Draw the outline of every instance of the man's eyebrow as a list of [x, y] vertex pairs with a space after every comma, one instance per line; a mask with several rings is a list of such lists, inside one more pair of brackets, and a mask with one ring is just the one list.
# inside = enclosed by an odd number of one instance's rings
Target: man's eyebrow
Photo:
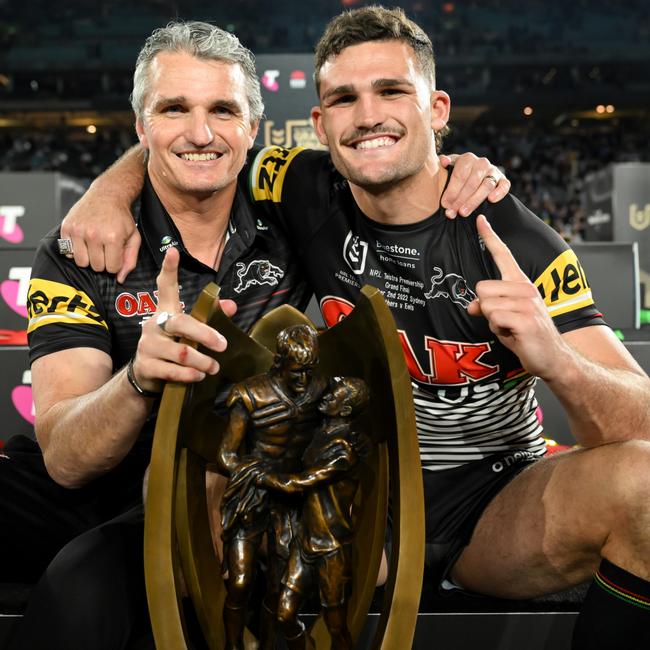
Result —
[[330, 89], [325, 92], [322, 97], [322, 101], [334, 96], [349, 94], [355, 93], [354, 86], [350, 84], [345, 85], [341, 85]]
[[383, 78], [372, 81], [372, 88], [382, 88], [400, 86], [405, 86], [415, 87], [412, 81], [406, 78]]
[[186, 100], [186, 96], [178, 96], [174, 97], [162, 97], [156, 100], [154, 104], [153, 109], [156, 111], [169, 106], [173, 106], [179, 104], [184, 104]]
[[234, 113], [241, 113], [243, 109], [240, 103], [235, 100], [225, 99], [215, 100], [212, 104], [212, 108], [225, 108], [230, 110]]

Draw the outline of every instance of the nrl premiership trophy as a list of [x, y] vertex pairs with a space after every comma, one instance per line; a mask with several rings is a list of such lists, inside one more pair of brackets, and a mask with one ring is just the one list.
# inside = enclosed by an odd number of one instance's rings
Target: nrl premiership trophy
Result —
[[[372, 646], [381, 649], [410, 646], [415, 626], [423, 570], [424, 540], [422, 485], [410, 380], [392, 316], [378, 289], [364, 286], [353, 311], [336, 326], [319, 333], [303, 314], [287, 306], [273, 310], [245, 334], [218, 309], [218, 287], [208, 284], [191, 314], [219, 330], [230, 343], [224, 353], [213, 354], [220, 364], [220, 374], [191, 387], [172, 383], [165, 388], [154, 439], [145, 520], [145, 575], [154, 636], [158, 650], [185, 650], [189, 648], [182, 596], [189, 595], [209, 650], [264, 648], [352, 650], [365, 623], [383, 553], [389, 492], [393, 502], [393, 541], [381, 614]], [[223, 554], [221, 565], [213, 547], [206, 506], [205, 471], [216, 468], [227, 480], [221, 503]], [[308, 630], [299, 615], [306, 602], [320, 604], [320, 613]], [[216, 394], [228, 389], [227, 416], [219, 419], [211, 408]], [[264, 592], [256, 615], [256, 608], [259, 571], [264, 573]]]

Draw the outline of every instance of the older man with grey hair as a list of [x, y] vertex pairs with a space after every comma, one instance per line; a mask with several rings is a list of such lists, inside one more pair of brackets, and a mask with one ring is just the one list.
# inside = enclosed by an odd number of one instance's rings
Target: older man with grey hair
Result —
[[[13, 646], [31, 650], [120, 649], [149, 632], [143, 574], [143, 516], [141, 485], [149, 455], [158, 400], [164, 381], [195, 382], [219, 370], [215, 359], [179, 341], [180, 336], [217, 352], [224, 349], [227, 341], [217, 332], [186, 314], [207, 282], [218, 282], [225, 298], [237, 297], [238, 309], [234, 319], [245, 331], [268, 310], [283, 302], [304, 309], [309, 295], [279, 230], [270, 224], [258, 231], [252, 207], [238, 185], [238, 175], [253, 144], [263, 108], [253, 57], [235, 36], [206, 23], [176, 23], [155, 31], [147, 40], [137, 60], [132, 98], [138, 136], [147, 153], [147, 178], [139, 199], [138, 228], [144, 242], [135, 269], [121, 286], [113, 274], [79, 268], [58, 251], [58, 231], [46, 235], [35, 257], [29, 293], [29, 338], [38, 445], [30, 439], [11, 439], [0, 463], [0, 481], [5, 497], [0, 505], [2, 552], [7, 559], [0, 573], [6, 581], [38, 580]], [[262, 264], [273, 272], [238, 292], [242, 269]], [[223, 300], [226, 311], [235, 312], [233, 301]]]

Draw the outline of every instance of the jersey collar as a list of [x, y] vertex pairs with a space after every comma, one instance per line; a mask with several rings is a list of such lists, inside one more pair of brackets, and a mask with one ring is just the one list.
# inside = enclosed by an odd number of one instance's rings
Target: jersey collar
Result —
[[[181, 262], [184, 267], [204, 273], [208, 267], [192, 257], [183, 244], [182, 238], [172, 219], [157, 195], [148, 176], [146, 174], [143, 187], [138, 218], [138, 225], [145, 244], [156, 262], [157, 268], [161, 267], [165, 252], [168, 248], [174, 246], [178, 248], [181, 254]], [[232, 208], [228, 227], [229, 237], [225, 247], [217, 279], [224, 273], [245, 250], [252, 246], [256, 233], [255, 222], [251, 207], [242, 190], [238, 185]]]

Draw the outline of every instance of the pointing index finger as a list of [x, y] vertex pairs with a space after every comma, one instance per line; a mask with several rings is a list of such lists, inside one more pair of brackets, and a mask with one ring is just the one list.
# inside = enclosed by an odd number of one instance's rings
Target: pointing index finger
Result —
[[528, 280], [528, 277], [523, 272], [509, 249], [494, 231], [484, 215], [482, 214], [477, 217], [477, 227], [478, 233], [484, 242], [502, 276], [502, 280], [515, 281]]
[[158, 311], [166, 311], [172, 314], [182, 312], [179, 295], [178, 276], [178, 269], [180, 256], [179, 252], [175, 247], [171, 247], [166, 251], [161, 270], [156, 281], [158, 289]]

